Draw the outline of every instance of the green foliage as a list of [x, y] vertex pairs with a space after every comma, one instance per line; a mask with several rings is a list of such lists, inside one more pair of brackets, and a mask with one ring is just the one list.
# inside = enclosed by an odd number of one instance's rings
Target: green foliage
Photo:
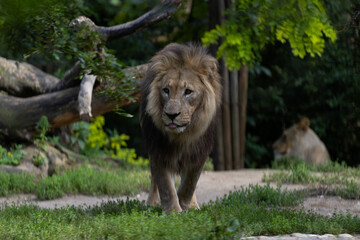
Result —
[[104, 132], [103, 127], [105, 123], [105, 120], [103, 116], [97, 116], [92, 122], [89, 127], [89, 133], [87, 136], [87, 141], [85, 144], [85, 153], [91, 153], [95, 154], [103, 151], [105, 154], [115, 158], [118, 158], [132, 165], [144, 166], [148, 166], [149, 162], [147, 159], [141, 157], [137, 157], [135, 150], [131, 148], [127, 148], [127, 144], [126, 142], [130, 137], [124, 134], [119, 135], [116, 130], [112, 131], [110, 134], [110, 136]]
[[23, 205], [3, 206], [0, 210], [0, 237], [6, 239], [27, 239], [31, 238], [52, 239], [76, 238], [93, 239], [225, 239], [239, 239], [247, 236], [270, 235], [281, 235], [296, 232], [319, 234], [329, 233], [334, 234], [345, 233], [356, 234], [360, 232], [360, 218], [351, 216], [336, 214], [331, 217], [322, 216], [302, 210], [293, 210], [286, 207], [294, 207], [302, 201], [296, 192], [282, 191], [269, 187], [251, 186], [232, 193], [225, 197], [202, 207], [199, 211], [192, 210], [179, 214], [165, 214], [158, 208], [149, 207], [138, 201], [109, 201], [94, 207], [68, 207], [54, 210], [44, 209], [31, 205]]
[[47, 132], [50, 128], [50, 124], [46, 116], [42, 116], [36, 126], [36, 130], [39, 132], [37, 136], [35, 136], [34, 141], [35, 145], [37, 146], [38, 150], [36, 155], [34, 155], [33, 160], [34, 165], [39, 167], [40, 166], [45, 164], [46, 163], [46, 159], [42, 156], [41, 157], [40, 153], [46, 151], [47, 141], [48, 139], [46, 135]]
[[13, 148], [12, 146], [9, 151], [0, 145], [0, 164], [13, 165], [18, 165], [21, 158], [26, 154], [22, 149], [22, 145], [15, 144]]
[[267, 44], [272, 43], [277, 40], [282, 43], [289, 42], [294, 55], [303, 58], [308, 54], [313, 57], [316, 55], [320, 56], [324, 49], [325, 45], [325, 37], [329, 38], [333, 43], [336, 39], [336, 33], [330, 24], [321, 0], [303, 0], [299, 1], [295, 0], [288, 1], [282, 0], [259, 0], [253, 1], [241, 0], [237, 0], [233, 6], [225, 13], [228, 19], [224, 25], [218, 26], [214, 29], [206, 33], [202, 39], [203, 44], [207, 46], [221, 42], [217, 54], [217, 58], [224, 57], [226, 61], [226, 65], [231, 69], [238, 69], [244, 65], [251, 65], [260, 60], [260, 52]]
[[78, 123], [74, 125], [74, 136], [72, 136], [72, 140], [73, 144], [78, 144], [82, 153], [87, 155], [94, 156], [102, 154], [116, 158], [120, 159], [128, 164], [138, 166], [148, 166], [148, 160], [140, 156], [138, 157], [134, 149], [130, 148], [127, 148], [127, 141], [131, 138], [124, 134], [119, 135], [116, 130], [111, 131], [108, 135], [103, 128], [105, 124], [105, 118], [102, 116], [98, 116], [92, 120], [90, 125], [83, 123]]

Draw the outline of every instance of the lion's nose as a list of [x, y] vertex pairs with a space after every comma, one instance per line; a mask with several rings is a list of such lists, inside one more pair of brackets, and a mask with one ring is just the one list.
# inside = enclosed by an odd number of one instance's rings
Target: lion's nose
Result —
[[175, 113], [166, 113], [165, 111], [165, 113], [169, 118], [169, 119], [173, 120], [178, 116], [180, 115], [180, 112], [178, 113], [173, 114]]

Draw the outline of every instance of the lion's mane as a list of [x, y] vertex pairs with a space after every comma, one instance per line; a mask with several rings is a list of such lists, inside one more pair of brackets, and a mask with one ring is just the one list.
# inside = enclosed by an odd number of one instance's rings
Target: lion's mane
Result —
[[[161, 51], [156, 54], [150, 61], [146, 75], [141, 87], [142, 94], [140, 106], [140, 122], [145, 140], [146, 148], [150, 156], [154, 156], [160, 164], [175, 172], [180, 172], [185, 167], [201, 167], [212, 149], [214, 141], [214, 134], [221, 101], [221, 88], [220, 77], [217, 71], [217, 62], [213, 57], [209, 56], [204, 48], [194, 45], [190, 45], [170, 44]], [[201, 81], [202, 90], [204, 94], [200, 106], [194, 111], [191, 123], [183, 134], [170, 135], [163, 129], [162, 124], [161, 115], [163, 111], [164, 105], [161, 99], [161, 89], [160, 84], [163, 77], [170, 69], [178, 69], [176, 70], [189, 69], [195, 73]], [[186, 158], [186, 162], [179, 161]], [[178, 159], [172, 161], [168, 159]]]

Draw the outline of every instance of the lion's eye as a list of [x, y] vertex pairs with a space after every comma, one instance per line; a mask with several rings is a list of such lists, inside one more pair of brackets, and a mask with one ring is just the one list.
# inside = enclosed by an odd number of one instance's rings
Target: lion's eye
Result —
[[163, 91], [167, 94], [169, 94], [169, 89], [168, 88], [164, 88]]
[[186, 89], [185, 91], [185, 95], [188, 95], [192, 93], [193, 91], [189, 89]]

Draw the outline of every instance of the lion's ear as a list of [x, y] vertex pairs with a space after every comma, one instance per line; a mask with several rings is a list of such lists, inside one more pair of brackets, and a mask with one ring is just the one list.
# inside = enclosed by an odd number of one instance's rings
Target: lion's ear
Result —
[[309, 129], [310, 125], [310, 121], [307, 117], [303, 117], [298, 124], [297, 127], [298, 130], [306, 132]]
[[219, 77], [218, 72], [218, 67], [216, 59], [215, 61], [210, 64], [209, 63], [208, 71], [209, 79], [217, 81]]

